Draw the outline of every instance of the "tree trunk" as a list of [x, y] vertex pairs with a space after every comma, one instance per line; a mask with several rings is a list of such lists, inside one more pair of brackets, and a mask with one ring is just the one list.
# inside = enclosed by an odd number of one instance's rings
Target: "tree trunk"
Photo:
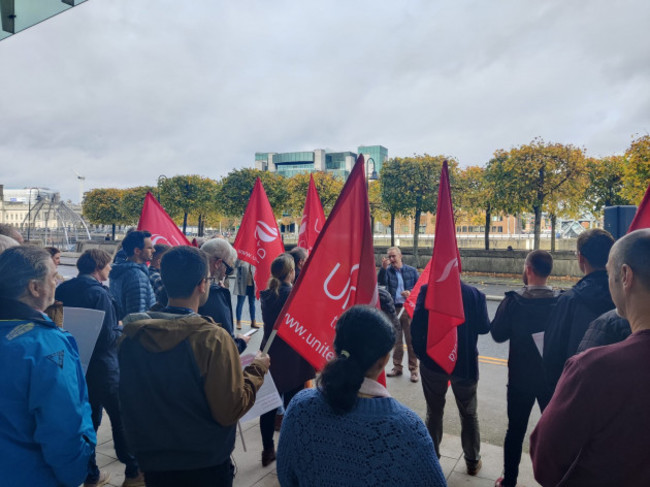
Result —
[[186, 211], [184, 214], [183, 226], [183, 230], [182, 231], [185, 236], [186, 234], [187, 222], [188, 214]]
[[390, 219], [391, 239], [391, 247], [395, 247], [395, 213], [390, 212]]
[[421, 214], [421, 210], [417, 209], [415, 213], [415, 224], [413, 240], [413, 247], [415, 266], [413, 267], [419, 268], [419, 254], [418, 250], [419, 236], [419, 230]]
[[551, 253], [554, 253], [556, 249], [556, 222], [557, 218], [555, 214], [551, 214]]
[[203, 235], [203, 225], [202, 216], [203, 215], [199, 214], [198, 219], [198, 237], [202, 237]]
[[115, 241], [116, 225], [114, 222], [112, 225], [112, 241]]
[[533, 207], [535, 216], [534, 227], [534, 249], [536, 250], [540, 248], [540, 244], [541, 222], [541, 205], [536, 205]]
[[489, 250], [490, 246], [489, 237], [490, 233], [491, 215], [491, 205], [488, 203], [486, 210], [485, 225], [484, 240], [484, 244], [485, 250]]

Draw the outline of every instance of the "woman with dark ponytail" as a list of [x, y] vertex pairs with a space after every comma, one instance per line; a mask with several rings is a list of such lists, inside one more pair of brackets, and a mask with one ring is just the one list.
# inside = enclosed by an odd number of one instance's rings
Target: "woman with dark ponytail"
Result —
[[[283, 341], [280, 337], [276, 336], [268, 351], [269, 355], [273, 354], [273, 361], [270, 370], [274, 382], [278, 391], [283, 397], [285, 408], [296, 393], [300, 392], [304, 387], [304, 383], [314, 378], [315, 372], [312, 366]], [[260, 349], [264, 348], [282, 308], [287, 300], [292, 289], [295, 274], [293, 257], [287, 253], [282, 253], [271, 264], [271, 277], [268, 283], [267, 289], [260, 293], [260, 297], [264, 329], [264, 335]], [[260, 428], [263, 446], [262, 459], [262, 465], [266, 466], [275, 460], [276, 456], [274, 441], [276, 409], [263, 414], [260, 418]]]
[[326, 365], [317, 382], [317, 388], [303, 391], [295, 396], [285, 415], [279, 444], [277, 472], [281, 486], [360, 486], [399, 485], [435, 487], [446, 485], [431, 439], [423, 422], [415, 413], [392, 398], [386, 389], [376, 380], [388, 362], [395, 339], [393, 326], [380, 311], [371, 306], [354, 306], [341, 315], [337, 323], [334, 345], [336, 357]]

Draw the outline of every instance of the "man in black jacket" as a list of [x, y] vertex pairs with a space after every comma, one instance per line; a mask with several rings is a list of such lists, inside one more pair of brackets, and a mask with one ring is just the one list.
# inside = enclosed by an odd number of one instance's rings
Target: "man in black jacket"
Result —
[[555, 306], [559, 294], [546, 285], [548, 277], [552, 271], [553, 261], [551, 254], [542, 250], [535, 250], [528, 254], [525, 261], [523, 277], [524, 287], [516, 291], [508, 291], [499, 306], [491, 325], [491, 334], [494, 340], [499, 343], [510, 340], [509, 348], [507, 400], [508, 427], [505, 438], [504, 449], [504, 476], [496, 481], [495, 486], [516, 487], [523, 442], [530, 414], [536, 399], [542, 412], [550, 400], [552, 394], [546, 382], [541, 351], [541, 345], [548, 318]]
[[477, 410], [478, 354], [477, 345], [478, 335], [488, 333], [490, 328], [485, 295], [476, 288], [461, 282], [461, 288], [465, 322], [457, 327], [458, 347], [458, 355], [456, 365], [451, 375], [447, 374], [440, 366], [429, 357], [426, 351], [428, 332], [428, 311], [424, 306], [428, 285], [423, 285], [418, 296], [411, 327], [413, 346], [421, 364], [422, 385], [427, 405], [427, 413], [426, 424], [433, 441], [436, 452], [440, 458], [439, 447], [443, 432], [442, 423], [446, 393], [450, 382], [458, 407], [461, 419], [461, 441], [468, 474], [476, 475], [481, 468], [480, 453], [480, 437]]
[[[87, 308], [104, 311], [104, 319], [86, 374], [93, 425], [96, 432], [101, 423], [103, 409], [105, 409], [111, 421], [114, 446], [118, 459], [126, 465], [124, 487], [144, 486], [144, 478], [139, 469], [137, 462], [127, 446], [118, 394], [119, 380], [119, 368], [117, 354], [117, 342], [122, 333], [117, 321], [116, 307], [112, 295], [107, 287], [103, 286], [102, 282], [107, 280], [111, 267], [111, 256], [105, 251], [98, 249], [91, 249], [84, 252], [76, 263], [79, 273], [77, 277], [61, 284], [56, 291], [56, 299], [63, 302], [64, 306]], [[109, 475], [100, 471], [93, 455], [89, 463], [89, 471], [85, 486], [105, 485]]]
[[593, 320], [605, 312], [614, 308], [608, 285], [607, 272], [605, 268], [610, 250], [614, 242], [613, 237], [607, 231], [600, 229], [590, 229], [579, 235], [577, 242], [577, 255], [580, 268], [585, 275], [573, 288], [561, 296], [549, 320], [544, 340], [543, 358], [548, 381], [552, 391], [554, 391], [567, 359], [575, 355], [589, 325]]

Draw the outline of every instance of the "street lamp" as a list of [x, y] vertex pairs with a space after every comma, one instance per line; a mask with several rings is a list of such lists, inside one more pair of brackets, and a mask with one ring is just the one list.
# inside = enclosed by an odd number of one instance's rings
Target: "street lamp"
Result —
[[369, 194], [369, 184], [370, 180], [375, 181], [378, 179], [377, 176], [376, 165], [375, 161], [372, 157], [368, 157], [367, 161], [366, 172], [366, 184], [369, 203], [370, 210], [371, 224], [371, 235], [374, 241], [374, 226], [375, 226], [373, 210], [373, 205], [370, 201]]
[[159, 203], [161, 202], [160, 193], [160, 188], [163, 183], [167, 180], [167, 177], [164, 175], [160, 175], [157, 180], [157, 199]]

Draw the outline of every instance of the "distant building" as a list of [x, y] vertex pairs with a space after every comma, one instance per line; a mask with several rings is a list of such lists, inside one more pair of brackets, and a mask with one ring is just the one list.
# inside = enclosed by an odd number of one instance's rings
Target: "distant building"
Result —
[[286, 153], [260, 152], [255, 152], [255, 167], [260, 170], [272, 172], [288, 177], [303, 173], [322, 171], [330, 173], [342, 179], [347, 179], [359, 153], [363, 154], [366, 161], [366, 170], [369, 177], [377, 178], [383, 164], [388, 157], [388, 149], [380, 145], [372, 146], [359, 146], [357, 154], [351, 151], [337, 152], [329, 151], [322, 149], [317, 149], [313, 151], [291, 152]]

